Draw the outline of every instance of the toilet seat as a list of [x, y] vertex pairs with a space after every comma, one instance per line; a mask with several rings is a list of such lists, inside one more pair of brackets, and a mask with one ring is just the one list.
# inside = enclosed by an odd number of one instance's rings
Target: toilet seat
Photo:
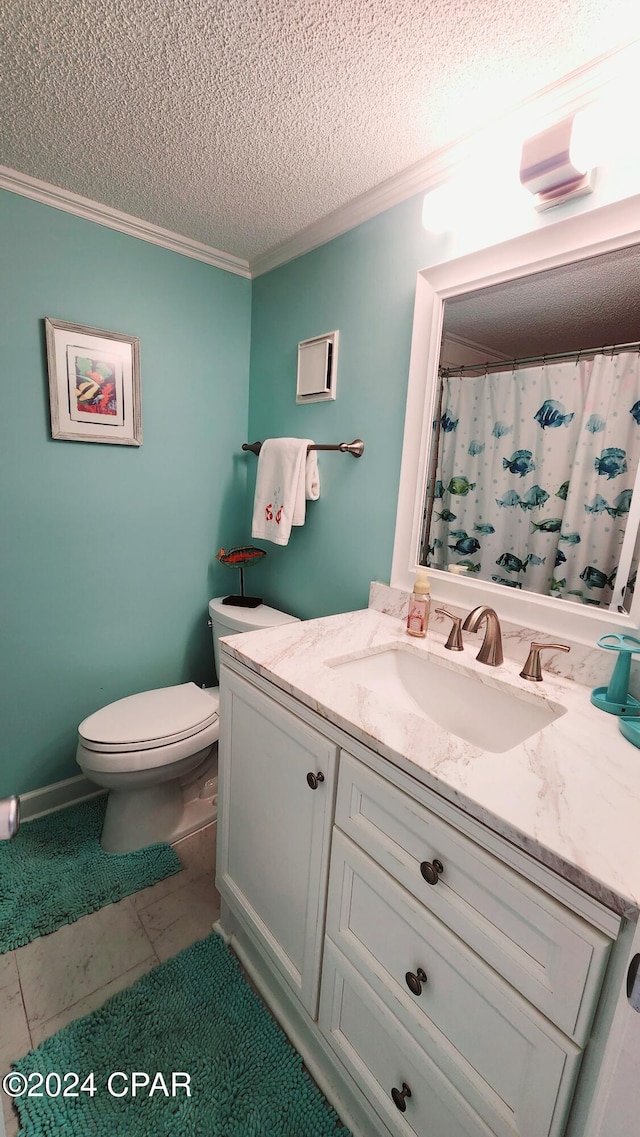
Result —
[[120, 755], [137, 751], [159, 751], [202, 734], [206, 739], [214, 733], [210, 728], [215, 727], [216, 738], [218, 725], [219, 692], [217, 688], [200, 689], [193, 682], [144, 692], [118, 700], [84, 719], [78, 729], [80, 743], [84, 749], [105, 754]]

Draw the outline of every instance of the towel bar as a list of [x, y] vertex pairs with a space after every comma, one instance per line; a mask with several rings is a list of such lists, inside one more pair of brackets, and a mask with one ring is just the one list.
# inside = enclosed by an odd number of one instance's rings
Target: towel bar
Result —
[[[343, 442], [338, 444], [316, 444], [308, 447], [307, 450], [326, 451], [332, 450], [336, 451], [347, 452], [357, 458], [363, 455], [364, 449], [364, 442], [360, 439], [356, 439], [350, 443]], [[251, 444], [247, 443], [242, 444], [242, 451], [250, 451], [255, 454], [259, 454], [262, 444], [259, 440]]]

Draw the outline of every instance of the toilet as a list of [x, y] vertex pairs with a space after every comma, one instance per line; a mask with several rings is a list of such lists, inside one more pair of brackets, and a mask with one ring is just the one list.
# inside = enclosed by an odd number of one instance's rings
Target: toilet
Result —
[[[94, 784], [110, 790], [101, 838], [102, 849], [111, 853], [130, 852], [158, 842], [175, 842], [216, 818], [216, 742], [219, 734], [219, 687], [202, 689], [192, 682], [126, 696], [88, 716], [79, 726], [76, 759], [84, 775]], [[297, 618], [262, 604], [254, 608], [225, 605], [220, 597], [209, 601], [216, 674], [220, 673], [219, 637], [297, 622]]]

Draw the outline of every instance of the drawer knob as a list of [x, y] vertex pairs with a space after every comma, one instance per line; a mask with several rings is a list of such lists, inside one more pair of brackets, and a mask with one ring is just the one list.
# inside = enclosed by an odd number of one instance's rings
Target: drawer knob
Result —
[[319, 783], [324, 782], [324, 776], [321, 771], [316, 774], [309, 772], [306, 777], [307, 782], [310, 788], [313, 790], [317, 789]]
[[422, 968], [417, 968], [416, 973], [408, 972], [406, 973], [405, 978], [407, 985], [412, 993], [417, 996], [421, 995], [422, 989], [422, 984], [427, 983], [427, 976], [425, 972]]
[[434, 859], [433, 862], [423, 861], [420, 866], [420, 872], [427, 883], [434, 885], [438, 883], [439, 875], [444, 872], [444, 867], [441, 861]]
[[402, 1112], [406, 1112], [406, 1103], [405, 1099], [411, 1097], [411, 1091], [408, 1085], [404, 1081], [402, 1085], [402, 1090], [393, 1087], [391, 1093], [393, 1101], [397, 1108]]

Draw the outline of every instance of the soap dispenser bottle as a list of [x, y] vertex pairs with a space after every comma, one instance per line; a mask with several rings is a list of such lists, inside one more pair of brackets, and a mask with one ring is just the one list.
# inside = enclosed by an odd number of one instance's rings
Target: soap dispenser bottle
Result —
[[425, 569], [419, 568], [412, 594], [409, 599], [409, 604], [406, 629], [408, 634], [418, 637], [425, 637], [428, 624], [430, 603], [430, 583]]

